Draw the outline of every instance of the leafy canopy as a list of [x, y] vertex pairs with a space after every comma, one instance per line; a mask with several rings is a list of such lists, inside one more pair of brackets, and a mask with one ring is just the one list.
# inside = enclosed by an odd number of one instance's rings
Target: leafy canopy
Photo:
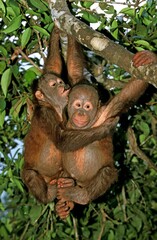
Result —
[[[0, 92], [0, 192], [1, 199], [0, 208], [1, 223], [0, 228], [0, 239], [25, 239], [29, 240], [38, 239], [46, 240], [53, 239], [97, 239], [120, 240], [124, 239], [131, 240], [136, 239], [140, 240], [157, 239], [157, 196], [156, 192], [157, 182], [157, 172], [146, 163], [150, 161], [155, 164], [157, 160], [157, 103], [157, 96], [156, 91], [152, 86], [139, 102], [123, 117], [114, 136], [115, 154], [115, 163], [119, 171], [119, 178], [117, 183], [100, 199], [86, 206], [77, 206], [75, 210], [65, 222], [58, 219], [54, 212], [54, 202], [45, 206], [36, 202], [34, 198], [28, 194], [27, 190], [21, 181], [20, 170], [23, 163], [22, 143], [28, 129], [26, 106], [27, 99], [32, 96], [30, 88], [33, 80], [40, 76], [44, 58], [46, 57], [46, 49], [53, 24], [47, 1], [23, 0], [0, 0], [0, 23], [1, 27], [0, 64], [1, 83]], [[126, 1], [119, 13], [116, 9], [119, 5], [109, 1], [96, 1], [69, 1], [69, 7], [74, 14], [93, 27], [104, 34], [108, 34], [110, 38], [134, 52], [144, 49], [157, 51], [157, 33], [156, 29], [157, 19], [156, 0], [146, 0], [143, 5], [139, 5], [139, 1]], [[100, 75], [112, 78], [115, 86], [111, 93], [118, 93], [120, 84], [126, 81], [127, 73], [115, 65], [111, 65], [93, 53], [86, 51], [92, 64], [92, 69], [95, 75], [98, 76], [98, 69], [102, 69]], [[126, 132], [128, 126], [131, 126], [135, 134], [137, 146], [131, 151]]]

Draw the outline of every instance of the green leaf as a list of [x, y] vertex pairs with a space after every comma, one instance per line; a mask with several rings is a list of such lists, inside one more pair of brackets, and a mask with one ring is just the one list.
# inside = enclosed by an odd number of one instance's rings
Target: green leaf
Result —
[[152, 20], [147, 19], [149, 18], [144, 18], [143, 21], [143, 23], [147, 26], [151, 24], [152, 22]]
[[111, 28], [111, 33], [115, 39], [118, 39], [118, 25], [116, 20], [115, 19], [112, 23]]
[[125, 8], [120, 11], [120, 13], [123, 13], [131, 17], [134, 17], [135, 15], [135, 9], [128, 7]]
[[22, 18], [22, 15], [18, 15], [20, 16], [14, 18], [6, 29], [2, 31], [6, 34], [9, 33], [10, 33], [16, 30], [20, 27]]
[[26, 87], [30, 86], [31, 85], [33, 81], [36, 77], [37, 76], [35, 72], [30, 69], [28, 69], [24, 75], [24, 77], [26, 80], [24, 84]]
[[110, 230], [110, 232], [108, 236], [108, 240], [115, 240], [114, 234], [113, 230]]
[[136, 50], [139, 51], [145, 50], [144, 47], [135, 47]]
[[31, 67], [27, 70], [34, 72], [37, 76], [41, 76], [42, 73], [40, 72], [38, 68], [35, 67]]
[[6, 97], [9, 85], [10, 85], [12, 72], [11, 69], [7, 69], [3, 74], [1, 80], [1, 84], [2, 90], [5, 96]]
[[18, 1], [12, 0], [9, 2], [9, 4], [13, 10], [16, 16], [19, 16], [20, 14], [20, 9], [21, 11]]
[[144, 134], [140, 134], [139, 139], [139, 140], [141, 144], [145, 141], [146, 138]]
[[12, 118], [17, 118], [23, 104], [24, 100], [25, 99], [21, 98], [17, 101], [16, 101], [12, 108], [11, 107], [10, 114], [14, 117]]
[[14, 179], [13, 180], [13, 181], [21, 192], [24, 192], [24, 189], [23, 189], [21, 181], [16, 178]]
[[2, 46], [0, 46], [0, 54], [5, 57], [7, 57], [8, 53], [6, 49]]
[[133, 42], [138, 45], [142, 45], [148, 48], [150, 48], [152, 46], [149, 44], [150, 43], [144, 40], [138, 40]]
[[83, 2], [83, 7], [88, 8], [90, 8], [93, 3], [94, 2], [86, 1], [88, 2]]
[[6, 65], [5, 61], [1, 61], [0, 64], [0, 74], [2, 74], [6, 67]]
[[0, 127], [3, 127], [4, 122], [6, 114], [6, 113], [5, 109], [3, 112], [0, 112]]
[[25, 13], [31, 15], [32, 16], [36, 15], [34, 16], [40, 17], [41, 15], [41, 14], [31, 9], [27, 9]]
[[2, 237], [4, 238], [2, 239], [9, 239], [10, 238], [8, 234], [8, 231], [5, 229], [7, 228], [2, 225], [0, 228], [0, 232]]
[[136, 29], [136, 34], [142, 36], [146, 36], [147, 34], [147, 29], [144, 25], [140, 24], [137, 24]]
[[7, 15], [9, 18], [7, 19], [11, 19], [10, 20], [16, 17], [17, 17], [17, 16], [12, 7], [8, 6], [10, 7], [7, 7]]
[[108, 14], [114, 14], [115, 10], [113, 6], [108, 6], [106, 10], [104, 11]]
[[132, 224], [137, 230], [139, 232], [142, 226], [142, 221], [140, 217], [136, 216], [134, 216], [133, 219]]
[[39, 205], [36, 205], [32, 207], [30, 211], [30, 216], [32, 224], [34, 224], [36, 220], [37, 220], [41, 213], [42, 209], [43, 208]]
[[100, 1], [99, 6], [102, 10], [105, 10], [107, 6], [107, 3], [105, 2], [101, 2]]
[[2, 0], [0, 0], [0, 10], [1, 8], [4, 13], [6, 12], [5, 5], [4, 5]]
[[0, 112], [3, 112], [5, 110], [6, 104], [5, 99], [2, 97], [0, 97]]
[[145, 122], [141, 122], [139, 128], [140, 126], [141, 132], [142, 130], [146, 138], [150, 133], [150, 130], [149, 125]]
[[38, 1], [34, 0], [30, 0], [31, 3], [34, 7], [43, 11], [46, 11], [47, 9], [48, 8], [44, 5], [46, 4], [44, 4], [39, 0]]
[[41, 27], [37, 26], [33, 26], [33, 30], [34, 29], [46, 36], [49, 37], [50, 35], [46, 30]]
[[85, 12], [87, 11], [82, 11], [83, 14], [82, 17], [83, 18], [87, 21], [91, 23], [97, 23], [99, 19], [100, 18], [96, 15], [91, 13]]
[[21, 44], [22, 48], [24, 48], [30, 39], [31, 33], [31, 28], [27, 28], [27, 30], [26, 28], [22, 35], [21, 40]]
[[116, 230], [115, 235], [115, 239], [123, 239], [123, 238], [125, 235], [125, 226], [123, 225], [119, 225]]

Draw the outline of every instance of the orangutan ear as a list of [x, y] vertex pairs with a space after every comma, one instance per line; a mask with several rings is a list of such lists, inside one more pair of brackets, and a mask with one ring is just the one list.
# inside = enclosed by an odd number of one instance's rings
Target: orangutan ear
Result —
[[38, 89], [35, 93], [36, 98], [39, 100], [43, 100], [44, 98], [44, 97], [43, 93], [39, 90]]

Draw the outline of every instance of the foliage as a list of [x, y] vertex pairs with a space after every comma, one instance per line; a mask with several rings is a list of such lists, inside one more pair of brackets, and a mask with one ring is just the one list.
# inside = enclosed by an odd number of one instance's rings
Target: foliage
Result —
[[[0, 209], [0, 238], [17, 240], [50, 239], [78, 239], [131, 240], [136, 239], [140, 240], [157, 239], [157, 196], [156, 192], [157, 182], [157, 174], [155, 170], [150, 168], [144, 160], [131, 152], [126, 133], [128, 126], [132, 127], [135, 133], [138, 146], [152, 162], [156, 163], [157, 157], [157, 132], [156, 128], [157, 122], [157, 97], [156, 90], [151, 86], [139, 102], [122, 118], [114, 136], [115, 150], [115, 163], [119, 171], [119, 178], [117, 183], [101, 198], [87, 206], [78, 206], [66, 221], [62, 221], [54, 214], [54, 202], [45, 206], [38, 203], [28, 193], [20, 178], [20, 170], [23, 163], [22, 142], [29, 126], [27, 121], [26, 104], [27, 98], [31, 96], [30, 86], [33, 80], [40, 76], [50, 32], [53, 26], [47, 2], [42, 0], [20, 0], [0, 0], [0, 23], [1, 27], [0, 64], [1, 83], [0, 94], [0, 167], [1, 171], [0, 178], [0, 194], [1, 198]], [[156, 0], [147, 0], [143, 7], [128, 0], [118, 14], [115, 5], [100, 0], [95, 6], [92, 1], [72, 2], [69, 6], [74, 15], [78, 16], [88, 24], [92, 23], [93, 27], [105, 34], [120, 44], [127, 47], [132, 52], [143, 49], [157, 50], [157, 33], [156, 29], [157, 19]], [[103, 74], [114, 78], [116, 82], [125, 81], [127, 74], [116, 66], [104, 63]], [[103, 62], [101, 58], [90, 54], [90, 61], [94, 61], [100, 66]], [[117, 94], [118, 88], [111, 91]]]

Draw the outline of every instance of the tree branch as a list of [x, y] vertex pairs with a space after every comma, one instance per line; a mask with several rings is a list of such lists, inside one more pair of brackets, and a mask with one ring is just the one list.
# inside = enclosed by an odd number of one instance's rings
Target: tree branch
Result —
[[133, 54], [120, 45], [115, 43], [108, 38], [104, 35], [91, 29], [89, 26], [82, 22], [71, 14], [69, 10], [67, 5], [66, 0], [49, 0], [49, 4], [53, 21], [55, 21], [56, 25], [62, 30], [68, 34], [74, 35], [80, 43], [93, 51], [98, 55], [108, 60], [110, 63], [115, 64], [124, 69], [128, 72], [134, 77], [138, 79], [143, 79], [143, 80], [152, 84], [157, 88], [157, 78], [156, 80], [157, 72], [157, 64], [153, 64], [146, 66], [141, 66], [135, 69], [132, 64], [132, 60]]
[[42, 69], [40, 69], [40, 67], [35, 64], [22, 50], [20, 47], [16, 47], [13, 54], [12, 53], [11, 60], [13, 60], [18, 57], [19, 54], [21, 54], [21, 56], [25, 59], [31, 64], [40, 72], [42, 73]]
[[139, 158], [146, 162], [150, 168], [153, 168], [156, 172], [157, 170], [157, 166], [146, 156], [138, 146], [136, 140], [134, 132], [132, 128], [130, 127], [129, 126], [128, 133], [128, 139], [130, 144], [129, 146], [131, 150], [131, 152], [137, 156]]

